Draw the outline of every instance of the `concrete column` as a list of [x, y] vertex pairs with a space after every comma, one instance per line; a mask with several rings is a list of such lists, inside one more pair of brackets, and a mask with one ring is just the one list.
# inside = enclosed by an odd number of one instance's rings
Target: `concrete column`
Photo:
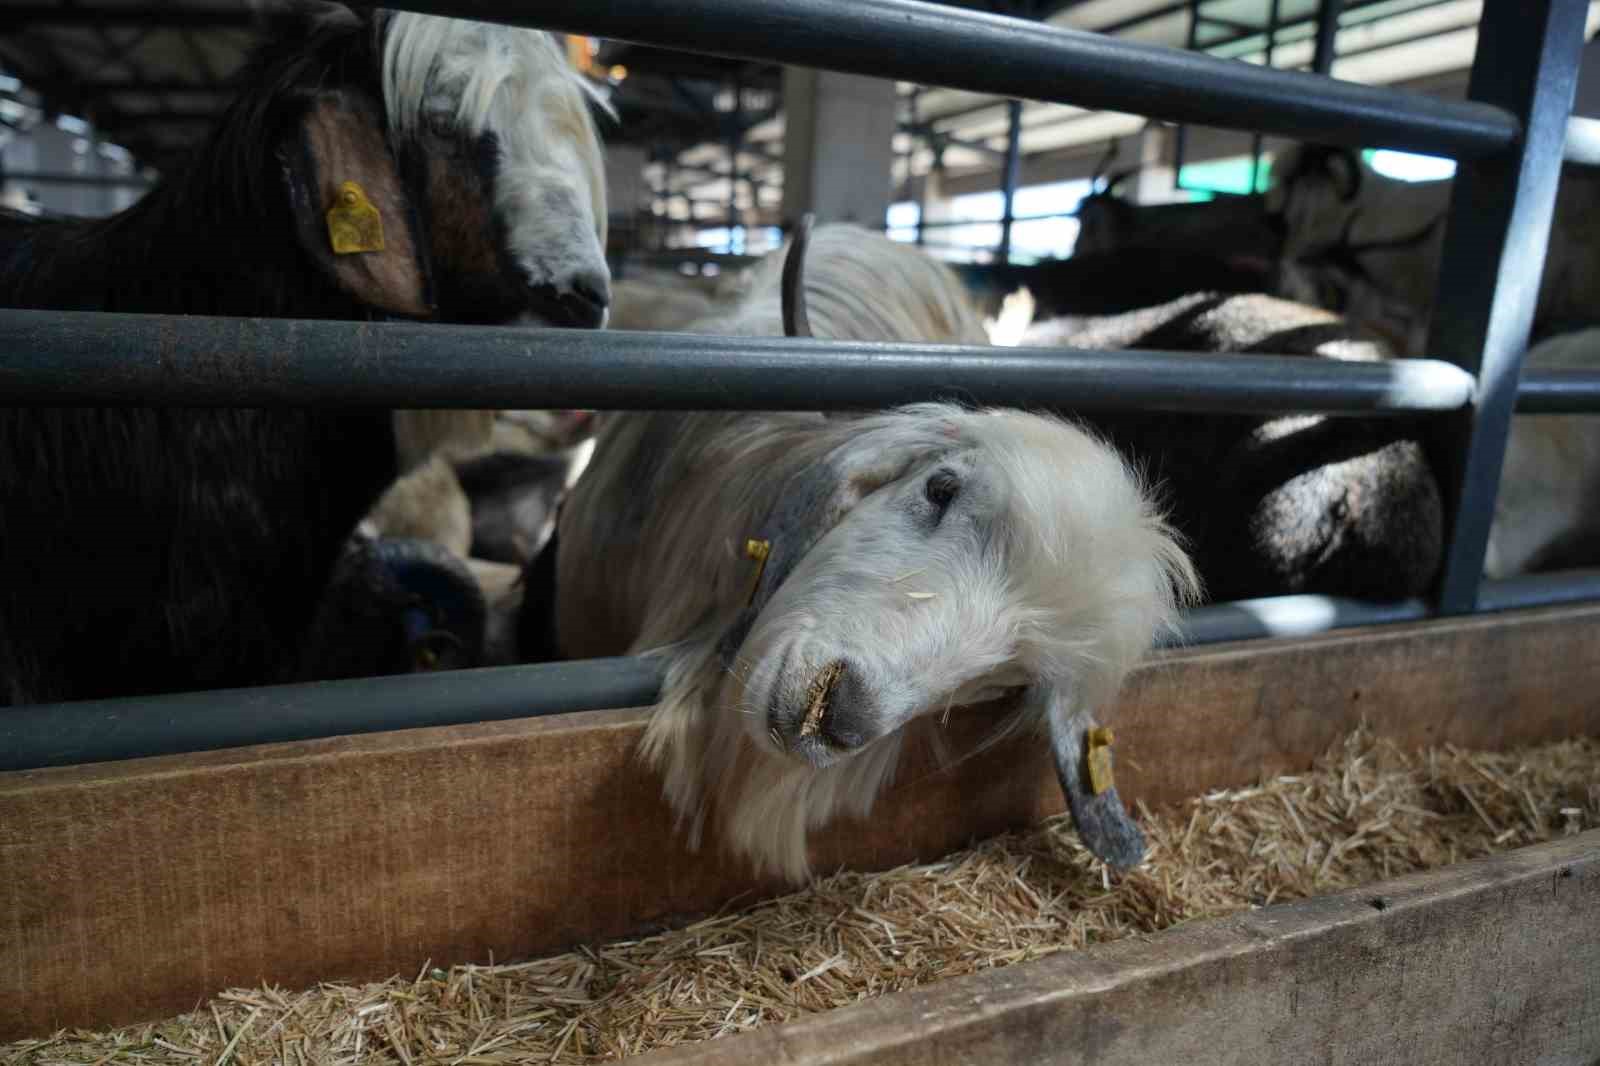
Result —
[[1588, 42], [1582, 52], [1573, 113], [1580, 116], [1594, 118], [1600, 117], [1600, 35]]
[[1139, 172], [1133, 194], [1135, 202], [1141, 204], [1159, 203], [1172, 198], [1173, 175], [1170, 163], [1170, 139], [1168, 129], [1157, 122], [1148, 122], [1134, 141], [1138, 156]]
[[[922, 216], [924, 223], [929, 223], [947, 220], [952, 216], [951, 198], [946, 191], [943, 172], [939, 170], [931, 170], [921, 179], [923, 183]], [[923, 235], [925, 242], [940, 243], [947, 240], [944, 227], [925, 228]]]
[[892, 189], [893, 141], [896, 125], [897, 101], [892, 81], [787, 66], [784, 72], [785, 143], [783, 219], [788, 225], [810, 210], [819, 222], [850, 221], [874, 229], [883, 227]]
[[623, 144], [606, 145], [604, 160], [608, 213], [614, 223], [631, 224], [640, 206], [644, 203], [645, 187], [643, 174], [646, 162], [646, 153], [642, 147]]

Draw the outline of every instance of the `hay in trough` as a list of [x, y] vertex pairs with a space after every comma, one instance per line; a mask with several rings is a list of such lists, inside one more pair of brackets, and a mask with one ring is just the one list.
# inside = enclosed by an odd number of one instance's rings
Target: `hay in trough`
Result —
[[518, 965], [423, 967], [414, 976], [366, 985], [325, 984], [303, 993], [269, 988], [226, 992], [195, 1014], [107, 1033], [69, 1032], [0, 1047], [0, 1066], [57, 1064], [212, 1066], [447, 1063], [453, 1066], [600, 1060], [720, 1036], [940, 980], [1246, 908], [1321, 893], [1600, 827], [1600, 741], [1576, 740], [1511, 753], [1476, 753], [1446, 747], [1408, 755], [1360, 730], [1329, 752], [1313, 771], [1194, 799], [1178, 808], [1141, 816], [1152, 847], [1144, 866], [1117, 880], [1087, 853], [1064, 817], [952, 855], [940, 862], [873, 874], [839, 873], [794, 894], [664, 934], [610, 943]]

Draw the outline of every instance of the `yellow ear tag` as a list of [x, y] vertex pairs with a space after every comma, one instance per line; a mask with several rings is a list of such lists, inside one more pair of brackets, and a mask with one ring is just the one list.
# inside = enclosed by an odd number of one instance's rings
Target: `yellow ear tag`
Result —
[[346, 181], [341, 184], [334, 206], [328, 210], [326, 217], [330, 242], [334, 253], [338, 255], [385, 250], [381, 214], [370, 201], [360, 185], [352, 181]]
[[752, 605], [759, 586], [766, 562], [770, 554], [770, 540], [747, 539], [744, 550], [745, 557], [758, 563], [747, 598], [746, 606]]
[[1086, 739], [1087, 747], [1086, 760], [1091, 791], [1095, 795], [1099, 795], [1114, 787], [1111, 746], [1114, 740], [1114, 734], [1109, 728], [1097, 727], [1088, 732]]

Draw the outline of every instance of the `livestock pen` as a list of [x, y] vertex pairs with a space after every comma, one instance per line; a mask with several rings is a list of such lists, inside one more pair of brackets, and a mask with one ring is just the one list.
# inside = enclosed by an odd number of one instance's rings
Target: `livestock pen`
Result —
[[[447, 326], [0, 311], [0, 383], [10, 404], [800, 410], [873, 406], [932, 398], [1090, 410], [1428, 414], [1455, 465], [1443, 475], [1451, 519], [1443, 578], [1431, 599], [1378, 605], [1299, 596], [1191, 611], [1180, 642], [1134, 678], [1115, 719], [1129, 749], [1122, 788], [1151, 806], [1301, 768], [1362, 720], [1403, 746], [1509, 747], [1600, 733], [1600, 708], [1586, 695], [1600, 678], [1600, 571], [1481, 581], [1493, 503], [1512, 414], [1600, 412], [1600, 373], [1521, 370], [1561, 163], [1597, 159], [1595, 125], [1569, 116], [1587, 5], [1577, 0], [1486, 3], [1468, 101], [1451, 102], [1203, 57], [911, 0], [609, 1], [403, 0], [394, 7], [1096, 107], [1355, 147], [1386, 146], [1458, 159], [1428, 358], [1351, 365], [1259, 356], [1225, 358]], [[643, 716], [661, 681], [649, 660], [623, 659], [11, 709], [0, 715], [0, 846], [10, 898], [0, 940], [3, 1035], [146, 1018], [233, 984], [383, 977], [421, 961], [527, 956], [717, 908], [741, 893], [773, 889], [680, 847], [650, 779], [632, 764]], [[1390, 1033], [1442, 1063], [1493, 1046], [1552, 1061], [1593, 1061], [1600, 1033], [1592, 992], [1600, 977], [1600, 834], [1592, 832], [1495, 859], [1183, 930], [1148, 941], [1011, 967], [798, 1022], [701, 1051], [708, 1061], [975, 1061], [1012, 1053], [1040, 1061], [1162, 1061], [1181, 1052], [1208, 1061], [1266, 1061], [1312, 1043], [1336, 1048]], [[938, 854], [1060, 809], [1044, 754], [1004, 748], [935, 775], [911, 771], [871, 825], [840, 826], [822, 846], [822, 865], [884, 866]]]

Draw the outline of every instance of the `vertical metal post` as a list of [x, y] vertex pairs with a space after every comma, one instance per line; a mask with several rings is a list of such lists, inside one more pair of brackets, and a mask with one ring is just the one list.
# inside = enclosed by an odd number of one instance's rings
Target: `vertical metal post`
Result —
[[936, 138], [931, 134], [931, 126], [928, 141], [931, 154], [930, 167], [918, 189], [918, 212], [915, 242], [918, 246], [924, 246], [926, 214], [928, 205], [927, 186], [928, 180], [936, 173], [943, 174], [943, 148]]
[[1468, 92], [1468, 98], [1509, 109], [1523, 123], [1524, 135], [1514, 147], [1497, 156], [1460, 165], [1455, 178], [1427, 352], [1452, 360], [1478, 376], [1477, 400], [1470, 410], [1445, 422], [1435, 440], [1451, 526], [1438, 602], [1441, 614], [1469, 613], [1476, 605], [1489, 529], [1514, 405], [1522, 356], [1530, 336], [1561, 168], [1566, 125], [1574, 98], [1588, 3], [1584, 0], [1492, 0], [1485, 4]]
[[734, 249], [734, 231], [739, 222], [737, 203], [738, 167], [738, 153], [742, 138], [742, 87], [736, 80], [732, 89], [733, 107], [725, 118], [727, 133], [726, 148], [728, 159], [728, 187], [725, 254], [732, 254]]
[[904, 158], [905, 168], [905, 176], [904, 189], [906, 198], [910, 200], [914, 198], [918, 206], [918, 215], [916, 227], [917, 243], [921, 244], [921, 216], [924, 198], [919, 184], [915, 182], [914, 167], [917, 147], [918, 133], [917, 127], [918, 99], [921, 91], [920, 87], [913, 87], [907, 98], [907, 116], [906, 129], [908, 140]]
[[[1186, 156], [1188, 124], [1179, 124], [1175, 132], [1173, 166], [1173, 181], [1175, 190], [1183, 189], [1181, 174]], [[1185, 49], [1193, 52], [1197, 47], [1203, 0], [1190, 0], [1190, 21], [1187, 30]]]
[[[1280, 0], [1270, 0], [1266, 30], [1263, 65], [1269, 68], [1273, 66], [1276, 34], [1280, 24]], [[1246, 195], [1257, 193], [1258, 187], [1261, 157], [1264, 140], [1263, 135], [1258, 132], [1252, 136], [1250, 180]]]
[[676, 153], [669, 149], [664, 153], [663, 166], [663, 213], [661, 225], [658, 234], [658, 250], [664, 250], [668, 247], [669, 235], [672, 229], [671, 205], [674, 197], [673, 192], [674, 167], [676, 160]]
[[1342, 0], [1321, 0], [1318, 11], [1316, 30], [1315, 48], [1311, 68], [1314, 73], [1329, 76], [1336, 54], [1338, 22], [1343, 5]]
[[1014, 220], [1014, 200], [1019, 178], [1020, 164], [1020, 146], [1022, 103], [1017, 98], [1007, 101], [1008, 115], [1008, 139], [1004, 163], [1002, 192], [1004, 200], [1000, 244], [997, 253], [997, 261], [1002, 264], [1009, 263], [1011, 246], [1012, 225]]

